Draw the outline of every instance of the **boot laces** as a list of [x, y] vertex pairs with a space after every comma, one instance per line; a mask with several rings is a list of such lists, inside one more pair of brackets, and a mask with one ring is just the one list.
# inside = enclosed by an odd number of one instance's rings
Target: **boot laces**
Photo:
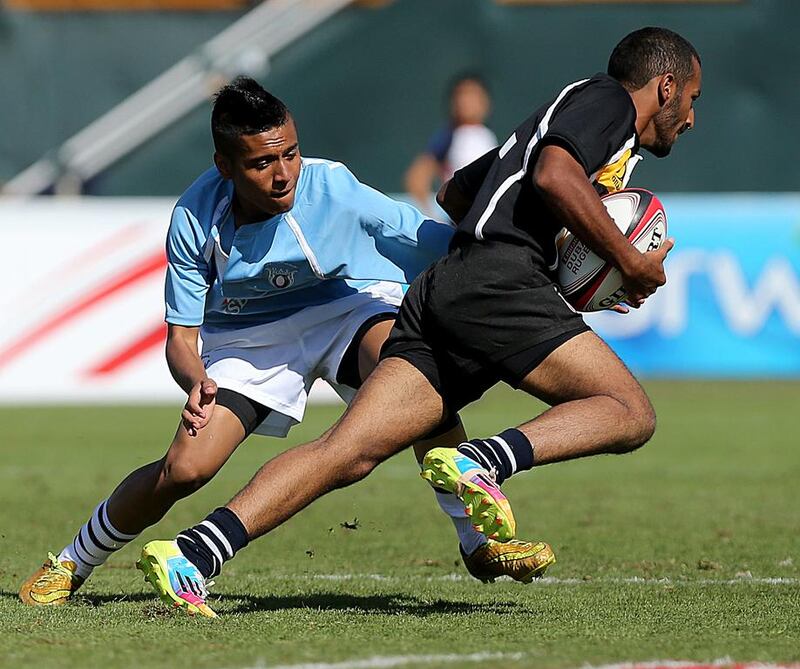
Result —
[[42, 575], [37, 581], [37, 585], [52, 585], [57, 584], [63, 579], [67, 579], [70, 583], [74, 577], [74, 573], [65, 567], [54, 554], [48, 553], [49, 564], [45, 563], [45, 570]]

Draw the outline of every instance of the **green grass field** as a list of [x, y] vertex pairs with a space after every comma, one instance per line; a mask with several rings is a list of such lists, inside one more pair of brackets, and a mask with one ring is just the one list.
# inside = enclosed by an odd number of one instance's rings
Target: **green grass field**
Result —
[[[330, 495], [241, 553], [218, 580], [211, 603], [222, 617], [216, 621], [193, 619], [165, 609], [153, 597], [132, 565], [144, 541], [170, 537], [228, 499], [260, 464], [286, 446], [314, 437], [335, 420], [340, 408], [315, 406], [287, 441], [251, 438], [209, 486], [174, 508], [164, 521], [111, 559], [84, 588], [73, 604], [57, 609], [27, 609], [15, 598], [18, 585], [51, 551], [58, 552], [95, 505], [131, 468], [161, 455], [177, 423], [177, 408], [5, 408], [0, 410], [0, 667], [242, 667], [347, 662], [379, 656], [403, 656], [410, 666], [440, 666], [446, 658], [413, 662], [405, 656], [486, 653], [507, 654], [484, 662], [450, 662], [447, 666], [566, 667], [637, 660], [672, 659], [795, 662], [800, 660], [800, 442], [797, 425], [800, 383], [683, 383], [661, 382], [647, 384], [659, 414], [659, 429], [652, 443], [633, 456], [597, 458], [552, 466], [521, 475], [507, 484], [521, 537], [547, 539], [555, 548], [559, 561], [543, 582], [525, 586], [509, 581], [486, 585], [471, 580], [458, 560], [455, 535], [406, 452], [394, 458], [359, 485]], [[530, 417], [541, 409], [521, 395], [498, 388], [464, 414], [470, 433], [483, 436]], [[401, 498], [419, 507], [420, 520], [411, 528], [399, 507]], [[342, 526], [357, 519], [356, 530]]]

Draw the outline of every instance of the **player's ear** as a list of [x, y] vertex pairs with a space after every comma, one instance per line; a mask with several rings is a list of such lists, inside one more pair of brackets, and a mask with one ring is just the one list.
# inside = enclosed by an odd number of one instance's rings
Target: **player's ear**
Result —
[[214, 162], [217, 168], [224, 179], [232, 179], [232, 173], [230, 160], [225, 156], [217, 151], [214, 154]]
[[659, 78], [658, 87], [659, 106], [662, 107], [674, 97], [678, 93], [676, 80], [675, 79], [674, 74], [668, 72], [664, 74]]

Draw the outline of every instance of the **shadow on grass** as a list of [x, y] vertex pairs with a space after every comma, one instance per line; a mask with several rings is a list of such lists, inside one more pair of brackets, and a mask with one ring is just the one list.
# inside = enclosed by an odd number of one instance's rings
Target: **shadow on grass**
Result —
[[[114, 603], [158, 601], [155, 595], [151, 593], [140, 592], [140, 593], [95, 594], [87, 593], [79, 593], [74, 596], [74, 604], [79, 605], [98, 607]], [[0, 591], [0, 601], [9, 601], [19, 603], [18, 592]]]
[[363, 595], [355, 595], [327, 592], [318, 592], [305, 595], [287, 596], [265, 596], [228, 594], [217, 605], [221, 613], [245, 613], [261, 611], [276, 611], [298, 609], [315, 609], [325, 611], [337, 611], [373, 614], [399, 614], [420, 617], [443, 614], [495, 613], [500, 614], [509, 613], [520, 608], [517, 602], [503, 602], [481, 603], [422, 599], [405, 594]]
[[[327, 592], [318, 592], [304, 595], [278, 596], [243, 594], [227, 594], [219, 598], [211, 597], [208, 603], [219, 613], [223, 615], [308, 609], [348, 612], [363, 614], [398, 614], [419, 617], [446, 614], [471, 614], [478, 613], [509, 614], [520, 610], [519, 602], [502, 602], [481, 603], [423, 599], [405, 594], [355, 595]], [[74, 606], [100, 607], [122, 603], [159, 603], [152, 593], [108, 594], [87, 594], [76, 594]], [[16, 592], [0, 591], [0, 600], [18, 601]]]

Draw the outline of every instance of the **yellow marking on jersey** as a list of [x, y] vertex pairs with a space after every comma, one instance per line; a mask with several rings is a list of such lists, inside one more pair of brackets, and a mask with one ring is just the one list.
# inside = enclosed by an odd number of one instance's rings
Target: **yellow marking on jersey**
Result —
[[596, 181], [607, 188], [609, 193], [613, 193], [621, 190], [624, 186], [624, 179], [627, 169], [627, 164], [632, 155], [632, 151], [628, 148], [618, 160], [607, 165], [597, 174]]

